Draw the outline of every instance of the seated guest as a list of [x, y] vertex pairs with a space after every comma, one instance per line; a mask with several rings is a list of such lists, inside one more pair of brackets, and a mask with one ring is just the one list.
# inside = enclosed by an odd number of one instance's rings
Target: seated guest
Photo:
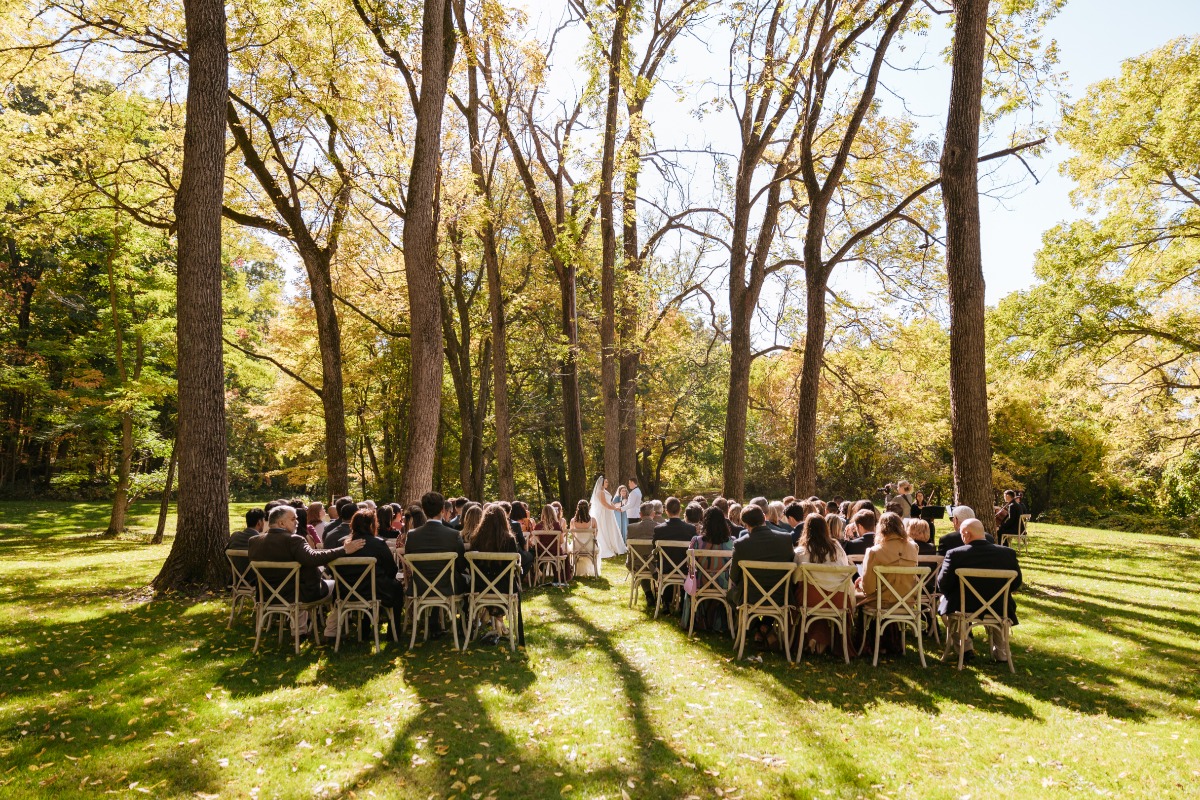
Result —
[[[735, 609], [742, 603], [742, 586], [744, 578], [741, 561], [764, 561], [784, 563], [793, 563], [795, 554], [791, 544], [791, 536], [771, 529], [766, 523], [765, 515], [761, 507], [752, 503], [742, 511], [742, 520], [747, 526], [747, 533], [736, 541], [734, 545], [730, 571], [730, 586], [726, 597]], [[761, 594], [751, 585], [749, 600], [754, 603], [761, 598]], [[781, 604], [785, 604], [787, 598], [778, 598]]]
[[[801, 526], [801, 534], [795, 553], [795, 564], [817, 564], [849, 566], [849, 561], [839, 542], [830, 536], [828, 519], [817, 514], [811, 514], [805, 518]], [[829, 647], [832, 640], [832, 627], [828, 621], [819, 621], [810, 627], [807, 634], [809, 640], [804, 644], [809, 652], [824, 653]], [[826, 575], [814, 575], [814, 582], [818, 584], [827, 592], [835, 592], [844, 582], [844, 578]], [[821, 594], [815, 587], [809, 586], [807, 598], [799, 598], [798, 603], [814, 606], [822, 602]], [[844, 609], [852, 604], [854, 599], [842, 595], [839, 601]]]
[[323, 533], [323, 542], [326, 549], [337, 547], [342, 540], [350, 534], [350, 521], [358, 510], [358, 504], [351, 502], [347, 502], [338, 506], [338, 521], [326, 527]]
[[808, 515], [805, 514], [804, 508], [801, 504], [793, 502], [785, 509], [785, 519], [787, 524], [791, 529], [791, 533], [794, 547], [798, 545], [802, 534], [804, 521]]
[[664, 505], [662, 501], [657, 500], [653, 500], [653, 518], [656, 525], [665, 522], [664, 509]]
[[705, 510], [700, 504], [693, 501], [687, 505], [684, 511], [684, 520], [693, 527], [698, 535]]
[[307, 520], [309, 525], [314, 529], [316, 535], [323, 543], [323, 532], [329, 520], [325, 507], [321, 502], [312, 502], [307, 507]]
[[403, 529], [406, 534], [426, 523], [427, 518], [420, 504], [412, 504], [405, 512], [403, 516]]
[[[545, 537], [543, 541], [539, 538], [539, 542], [545, 547], [552, 556], [566, 555], [566, 543], [563, 535], [566, 531], [566, 525], [559, 515], [556, 508], [551, 503], [547, 503], [542, 506], [540, 518], [534, 529], [532, 537]], [[572, 576], [572, 568], [568, 558], [563, 579], [569, 581]], [[534, 556], [536, 560], [536, 552]]]
[[462, 510], [460, 517], [460, 529], [465, 546], [470, 547], [470, 543], [478, 529], [482, 521], [484, 514], [484, 510], [481, 504], [473, 502], [469, 502]]
[[[398, 571], [395, 558], [385, 541], [378, 536], [379, 530], [378, 514], [386, 509], [386, 506], [379, 506], [374, 513], [370, 510], [358, 511], [350, 521], [351, 540], [361, 540], [364, 544], [359, 556], [375, 558], [374, 580], [377, 598], [383, 608], [400, 609], [403, 603], [403, 587], [398, 578]], [[352, 587], [362, 571], [362, 567], [348, 566], [338, 570]], [[360, 586], [361, 595], [369, 598], [369, 592]]]
[[394, 515], [393, 505], [389, 504], [378, 505], [376, 510], [377, 530], [377, 536], [382, 539], [387, 540], [394, 540], [399, 532], [392, 527]]
[[[948, 551], [937, 580], [937, 590], [942, 595], [937, 612], [944, 616], [957, 611], [975, 612], [983, 605], [970, 591], [965, 598], [959, 596], [959, 582], [956, 572], [960, 569], [1000, 569], [1017, 571], [1017, 576], [1010, 588], [1013, 592], [1022, 586], [1022, 578], [1016, 552], [1010, 548], [997, 545], [986, 540], [982, 522], [971, 517], [961, 522], [960, 533], [965, 545]], [[993, 657], [1000, 662], [1008, 662], [1010, 655], [997, 629], [989, 628]], [[1003, 584], [993, 579], [976, 579], [971, 583], [986, 600]], [[1015, 602], [1010, 595], [1009, 604], [1004, 613], [1014, 626], [1018, 623]], [[956, 643], [960, 627], [950, 619], [947, 636]], [[973, 640], [968, 634], [966, 641], [966, 651], [973, 654]]]
[[930, 542], [929, 524], [925, 520], [912, 517], [903, 519], [906, 534], [909, 539], [918, 545], [918, 555], [923, 556], [937, 555], [937, 550]]
[[[436, 492], [428, 492], [421, 497], [420, 509], [428, 520], [408, 532], [405, 544], [405, 556], [433, 553], [453, 553], [457, 556], [450, 574], [437, 584], [438, 590], [446, 595], [466, 593], [469, 587], [467, 580], [468, 566], [464, 556], [465, 549], [460, 533], [444, 524], [440, 517], [444, 507], [444, 497]], [[431, 579], [438, 576], [443, 566], [436, 567], [426, 566], [421, 571]], [[440, 615], [434, 614], [439, 636], [445, 632], [440, 626]], [[410, 587], [410, 593], [415, 590], [415, 580]]]
[[[896, 575], [887, 579], [895, 591], [883, 588], [875, 572], [875, 567], [916, 567], [918, 547], [906, 537], [901, 516], [892, 512], [885, 512], [880, 519], [874, 545], [867, 550], [863, 564], [863, 574], [857, 581], [857, 600], [860, 605], [875, 607], [877, 594], [882, 593], [883, 605], [885, 609], [899, 600], [895, 593], [902, 595], [912, 590], [918, 577], [911, 575]], [[885, 628], [881, 646], [882, 651], [900, 652], [902, 643], [899, 626], [892, 625]]]
[[823, 515], [827, 517], [830, 515], [839, 515], [839, 503], [834, 501], [828, 501], [825, 505]]
[[291, 504], [296, 511], [298, 523], [297, 532], [305, 536], [307, 542], [315, 549], [320, 549], [324, 546], [321, 537], [317, 535], [315, 528], [308, 523], [307, 508], [303, 502], [298, 502]]
[[[497, 504], [489, 504], [483, 511], [483, 516], [478, 529], [472, 538], [471, 551], [482, 553], [520, 553], [515, 533], [503, 508]], [[508, 633], [504, 622], [505, 612], [498, 608], [485, 609], [494, 628], [484, 638], [484, 643], [495, 643], [499, 637]], [[502, 565], [491, 562], [477, 563], [478, 570], [490, 579], [494, 579], [503, 569]], [[517, 640], [520, 645], [524, 646], [523, 627], [520, 601], [518, 598], [518, 619], [512, 622], [517, 625]], [[519, 578], [514, 582], [514, 589], [520, 594], [521, 582]], [[497, 585], [502, 591], [508, 588], [503, 585]], [[479, 586], [477, 577], [477, 590], [484, 587]]]
[[[662, 541], [690, 542], [697, 534], [697, 528], [679, 517], [683, 511], [681, 501], [675, 497], [668, 497], [664, 504], [667, 520], [655, 527], [651, 537], [655, 544]], [[686, 550], [669, 550], [664, 553], [665, 564], [669, 570], [686, 561]], [[675, 586], [667, 586], [661, 603], [669, 609], [675, 598]], [[643, 587], [646, 592], [647, 601], [652, 604], [656, 601], [651, 590], [644, 581]], [[653, 563], [657, 574], [658, 557], [656, 553]]]
[[788, 525], [785, 521], [785, 506], [779, 501], [773, 501], [768, 504], [766, 512], [767, 523], [769, 527], [778, 532], [787, 534], [791, 536], [793, 532], [793, 526]]
[[[761, 496], [756, 496], [750, 500], [750, 505], [757, 505], [764, 511], [764, 517], [767, 513], [769, 504], [766, 498]], [[748, 529], [752, 526], [746, 525]]]
[[701, 508], [702, 512], [706, 509], [708, 504], [706, 498], [702, 495], [697, 495], [692, 498], [690, 502], [698, 504]]
[[733, 538], [737, 539], [745, 533], [745, 528], [742, 523], [742, 518], [743, 506], [739, 503], [734, 502], [729, 505], [727, 517], [731, 528]]
[[632, 539], [652, 539], [654, 530], [657, 525], [653, 517], [653, 513], [654, 505], [653, 501], [646, 501], [641, 504], [640, 511], [640, 519], [636, 522], [631, 523], [628, 530], [628, 536]]
[[[952, 532], [946, 534], [939, 540], [937, 553], [944, 556], [951, 550], [961, 546], [965, 543], [960, 533], [960, 526], [966, 519], [975, 519], [975, 512], [968, 506], [955, 506], [951, 511]], [[993, 536], [985, 533], [986, 540], [992, 543], [996, 542]]]
[[462, 513], [468, 503], [468, 499], [460, 497], [453, 500], [453, 504], [454, 510], [451, 518], [447, 525], [461, 531], [463, 527], [462, 520]]
[[868, 549], [874, 545], [876, 536], [875, 531], [877, 523], [875, 512], [869, 509], [863, 509], [854, 515], [843, 535], [843, 548], [847, 555], [865, 555]]
[[797, 501], [796, 497], [792, 495], [788, 495], [783, 498], [782, 504], [786, 507]]
[[836, 513], [831, 513], [825, 516], [828, 528], [829, 538], [833, 541], [837, 542], [841, 548], [844, 537], [845, 522], [841, 516]]
[[[226, 550], [247, 550], [250, 540], [266, 531], [267, 527], [267, 512], [261, 508], [250, 508], [245, 515], [246, 528], [234, 533], [226, 546]], [[248, 567], [250, 561], [247, 557], [233, 557], [238, 570], [244, 572]]]
[[598, 558], [597, 523], [590, 513], [590, 502], [582, 499], [577, 502], [575, 515], [567, 524], [573, 540], [574, 563], [575, 575], [581, 577], [599, 577], [601, 564]]
[[[733, 547], [730, 526], [723, 513], [714, 505], [705, 511], [698, 529], [699, 533], [692, 537], [691, 548], [695, 551], [732, 551]], [[697, 609], [697, 628], [703, 631], [725, 631], [726, 618], [724, 609], [714, 602]], [[688, 625], [691, 613], [691, 596], [684, 594], [679, 621], [679, 625]], [[721, 565], [720, 561], [710, 558], [697, 557], [696, 564], [707, 570], [717, 570]], [[722, 589], [730, 589], [730, 580], [724, 572], [715, 580]], [[700, 585], [694, 572], [689, 572], [690, 577]]]
[[[277, 505], [268, 518], [268, 532], [253, 537], [248, 543], [249, 561], [299, 562], [300, 567], [298, 576], [301, 602], [306, 603], [316, 602], [329, 595], [333, 589], [333, 581], [321, 579], [318, 568], [340, 557], [353, 554], [362, 549], [363, 542], [348, 541], [345, 545], [336, 548], [315, 550], [309, 546], [304, 537], [297, 533], [297, 519], [296, 510], [286, 505]], [[306, 626], [306, 619], [301, 621], [301, 634]], [[335, 630], [327, 625], [327, 631]]]

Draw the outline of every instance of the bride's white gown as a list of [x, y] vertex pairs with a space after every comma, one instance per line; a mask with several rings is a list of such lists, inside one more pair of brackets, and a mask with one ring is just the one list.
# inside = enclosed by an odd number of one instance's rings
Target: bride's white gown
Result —
[[597, 538], [601, 559], [625, 554], [626, 546], [622, 539], [614, 511], [599, 502], [602, 496], [605, 502], [612, 503], [611, 495], [598, 484], [594, 489], [591, 510], [597, 524]]

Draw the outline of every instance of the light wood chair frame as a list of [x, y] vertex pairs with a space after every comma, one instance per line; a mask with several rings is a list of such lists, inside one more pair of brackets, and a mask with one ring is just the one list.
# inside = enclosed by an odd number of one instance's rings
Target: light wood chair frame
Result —
[[925, 585], [925, 591], [922, 595], [921, 602], [923, 619], [928, 621], [936, 643], [940, 645], [942, 641], [939, 628], [938, 617], [938, 606], [941, 596], [937, 591], [936, 585], [945, 557], [940, 555], [927, 555], [917, 557], [918, 567], [927, 566], [933, 566], [924, 579]]
[[[455, 649], [460, 649], [457, 620], [461, 601], [460, 594], [444, 594], [437, 586], [444, 579], [449, 581], [453, 590], [454, 568], [459, 554], [453, 552], [404, 554], [411, 583], [409, 603], [412, 630], [409, 649], [415, 646], [418, 628], [424, 614], [424, 638], [428, 642], [429, 632], [429, 614], [437, 609], [448, 613]], [[445, 562], [432, 580], [418, 569], [419, 564], [435, 564]]]
[[[656, 550], [652, 539], [630, 539], [626, 542], [628, 555], [627, 570], [627, 577], [630, 582], [629, 608], [633, 608], [636, 601], [636, 594], [643, 579], [654, 582], [654, 564], [656, 557]], [[645, 552], [640, 552], [638, 548], [643, 548]]]
[[[231, 607], [229, 619], [227, 623], [227, 629], [231, 628], [237, 611], [243, 600], [249, 600], [251, 605], [255, 604], [257, 591], [256, 584], [251, 578], [252, 571], [249, 565], [249, 556], [247, 550], [232, 549], [224, 551], [231, 568], [233, 582], [230, 597]], [[245, 558], [247, 562], [246, 570], [239, 570], [234, 558]]]
[[[374, 653], [378, 653], [380, 649], [378, 625], [382, 612], [386, 611], [393, 641], [400, 641], [392, 608], [384, 608], [376, 593], [375, 575], [376, 563], [374, 557], [343, 557], [333, 561], [328, 565], [335, 581], [333, 608], [337, 625], [335, 640], [335, 653], [339, 651], [344, 624], [352, 620], [358, 621], [358, 640], [362, 642], [361, 623], [363, 616], [370, 621], [374, 634]], [[365, 567], [353, 584], [341, 573], [338, 568], [360, 566]], [[364, 580], [369, 588], [369, 595], [363, 593]], [[339, 590], [346, 596], [338, 598]]]
[[[253, 652], [257, 652], [263, 631], [269, 629], [271, 616], [279, 617], [279, 643], [283, 642], [283, 622], [288, 621], [292, 629], [295, 653], [299, 654], [300, 628], [299, 618], [302, 611], [311, 611], [309, 623], [315, 645], [320, 642], [318, 638], [321, 627], [320, 611], [331, 603], [332, 593], [317, 601], [306, 603], [300, 600], [299, 561], [250, 561], [250, 568], [256, 575], [257, 591], [255, 606], [256, 639]], [[263, 570], [274, 570], [287, 571], [282, 579], [273, 583], [263, 574]], [[283, 595], [289, 586], [293, 589], [291, 600]]]
[[[850, 618], [854, 608], [854, 578], [858, 575], [855, 567], [832, 564], [814, 564], [806, 563], [797, 566], [800, 579], [800, 598], [797, 604], [799, 618], [797, 663], [801, 660], [805, 644], [805, 634], [813, 623], [824, 620], [837, 627], [841, 634], [844, 660], [849, 665]], [[842, 576], [842, 581], [837, 589], [829, 591], [817, 579], [819, 575]], [[808, 589], [810, 585], [816, 589], [820, 598], [814, 606], [808, 603]], [[842, 602], [838, 603], [839, 595]]]
[[1015, 538], [1022, 553], [1027, 553], [1028, 549], [1028, 525], [1031, 519], [1031, 514], [1021, 514], [1018, 519], [1018, 531], [1014, 534], [1006, 534], [1001, 537], [1001, 545], [1010, 546], [1010, 542]]
[[[691, 597], [691, 611], [689, 615], [688, 635], [691, 639], [694, 635], [694, 623], [702, 601], [717, 601], [725, 608], [730, 636], [735, 638], [735, 632], [732, 606], [728, 602], [726, 589], [720, 586], [720, 579], [722, 575], [728, 580], [733, 554], [732, 550], [703, 550], [689, 549], [687, 555], [687, 566], [689, 573], [695, 576], [696, 590]], [[716, 567], [706, 566], [700, 559], [717, 559], [722, 563]]]
[[[479, 625], [478, 612], [487, 608], [500, 608], [505, 610], [508, 622], [510, 651], [515, 651], [518, 626], [520, 595], [518, 588], [520, 581], [520, 555], [516, 553], [501, 553], [467, 552], [466, 558], [470, 566], [470, 591], [468, 597], [468, 626], [463, 649], [468, 647]], [[480, 569], [479, 562], [508, 562], [494, 578], [490, 578]], [[477, 579], [482, 583], [482, 588], [478, 588]], [[500, 585], [507, 579], [507, 587]]]
[[[742, 600], [738, 607], [737, 659], [741, 659], [743, 655], [750, 621], [758, 616], [776, 620], [780, 625], [785, 655], [788, 661], [792, 662], [791, 647], [791, 619], [795, 608], [790, 601], [792, 586], [796, 576], [796, 565], [789, 563], [762, 561], [743, 561], [738, 564], [742, 570]], [[769, 589], [764, 588], [755, 571], [780, 573]], [[757, 588], [762, 596], [756, 601], [750, 603], [749, 592], [752, 587]], [[784, 595], [784, 604], [777, 603], [773, 597], [777, 591]]]
[[569, 531], [572, 542], [569, 555], [574, 573], [578, 575], [578, 563], [580, 558], [585, 558], [591, 561], [598, 576], [601, 571], [600, 549], [598, 538], [598, 529], [590, 529], [591, 537], [591, 542], [584, 550], [580, 550], [576, 534], [584, 531]]
[[[962, 610], [952, 611], [946, 615], [948, 621], [953, 620], [958, 622], [958, 635], [955, 642], [951, 642], [949, 627], [943, 656], [948, 655], [952, 646], [957, 648], [958, 670], [963, 670], [966, 642], [973, 627], [999, 630], [1009, 655], [1008, 664], [1011, 673], [1015, 673], [1011, 644], [1011, 633], [1012, 623], [1004, 613], [1009, 606], [1012, 584], [1019, 575], [1015, 570], [960, 568], [954, 573], [958, 580], [960, 604], [965, 602], [968, 590], [982, 605], [974, 612], [967, 613]], [[998, 590], [986, 600], [970, 579], [992, 579], [1005, 581]]]
[[[541, 582], [543, 577], [549, 577], [543, 570], [548, 567], [553, 570], [558, 583], [564, 583], [569, 556], [566, 546], [566, 537], [565, 532], [556, 530], [536, 530], [530, 534], [530, 541], [534, 556], [534, 577], [535, 585]], [[552, 546], [556, 543], [558, 553], [552, 552]], [[554, 535], [555, 539], [550, 539], [550, 535]]]
[[[690, 542], [667, 540], [655, 542], [657, 573], [654, 579], [654, 584], [656, 596], [654, 618], [658, 618], [662, 601], [663, 591], [666, 587], [674, 585], [679, 587], [679, 592], [683, 592], [683, 586], [687, 578], [688, 560], [686, 552], [691, 547]], [[667, 550], [676, 551], [682, 550], [681, 557], [677, 562], [667, 556]]]
[[[867, 620], [874, 618], [876, 622], [873, 667], [878, 665], [881, 636], [886, 627], [894, 624], [900, 626], [902, 650], [906, 649], [906, 630], [911, 627], [916, 634], [918, 650], [922, 667], [927, 667], [923, 645], [921, 609], [925, 588], [924, 577], [927, 570], [921, 567], [875, 566], [877, 589], [875, 596], [874, 607], [868, 605], [863, 608], [864, 624], [860, 653], [866, 641]], [[913, 587], [906, 592], [900, 592], [891, 582], [888, 576], [897, 576], [910, 575], [916, 578]], [[889, 593], [895, 597], [895, 601], [889, 601], [885, 609], [884, 593]]]

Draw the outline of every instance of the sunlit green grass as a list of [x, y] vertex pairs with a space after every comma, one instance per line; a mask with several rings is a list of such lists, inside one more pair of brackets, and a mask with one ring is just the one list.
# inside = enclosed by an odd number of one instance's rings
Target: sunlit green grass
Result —
[[527, 649], [513, 654], [496, 646], [455, 653], [447, 639], [407, 649], [390, 643], [377, 656], [355, 641], [340, 654], [305, 643], [299, 657], [271, 638], [256, 657], [249, 611], [227, 632], [225, 600], [147, 602], [144, 590], [170, 546], [146, 546], [157, 509], [135, 507], [135, 533], [114, 542], [94, 538], [108, 520], [102, 505], [3, 503], [0, 511], [0, 797], [186, 796], [475, 798], [628, 797], [1195, 797], [1200, 780], [1200, 542], [1035, 524], [1014, 648], [1017, 675], [985, 658], [960, 674], [933, 656], [924, 671], [913, 654], [872, 666], [817, 657], [792, 667], [774, 652], [760, 662], [734, 662], [728, 636], [703, 635], [690, 642], [674, 623], [626, 608], [627, 586], [617, 560], [604, 565], [604, 577], [526, 596]]

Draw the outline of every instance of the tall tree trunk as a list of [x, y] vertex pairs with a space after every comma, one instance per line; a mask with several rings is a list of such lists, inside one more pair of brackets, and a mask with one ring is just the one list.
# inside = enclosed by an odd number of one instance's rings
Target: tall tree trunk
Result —
[[815, 267], [806, 271], [806, 331], [799, 391], [795, 435], [794, 468], [795, 472], [793, 492], [798, 498], [816, 495], [816, 435], [820, 377], [824, 358], [826, 319], [826, 292], [827, 276], [820, 262], [821, 239], [817, 239], [813, 245], [806, 241], [805, 250], [806, 265], [812, 257]]
[[[132, 438], [132, 414], [125, 405], [128, 398], [121, 396], [121, 402], [124, 409], [120, 416], [121, 430], [117, 480], [109, 524], [103, 536], [114, 537], [125, 531], [133, 445]], [[124, 332], [121, 320], [115, 272], [115, 260], [120, 247], [119, 221], [115, 219], [112, 242], [106, 255], [106, 266], [112, 322], [114, 331], [114, 351], [120, 389], [123, 393], [128, 386], [128, 374], [124, 351]]]
[[314, 307], [321, 361], [321, 398], [323, 414], [327, 488], [327, 493], [335, 497], [349, 495], [346, 419], [342, 370], [342, 355], [339, 320], [337, 316], [331, 274], [331, 260], [328, 254], [313, 246], [299, 248], [309, 281], [311, 299]]
[[424, 0], [422, 35], [421, 82], [403, 235], [404, 257], [411, 322], [411, 352], [410, 383], [413, 407], [408, 418], [408, 437], [400, 491], [403, 502], [412, 503], [433, 487], [441, 403], [444, 360], [440, 301], [441, 283], [438, 272], [437, 212], [442, 114], [456, 43], [449, 0]]
[[578, 367], [578, 318], [576, 302], [576, 266], [573, 261], [560, 266], [561, 314], [562, 328], [567, 340], [566, 353], [561, 363], [561, 382], [564, 422], [564, 435], [567, 475], [567, 486], [564, 498], [564, 510], [586, 496], [586, 467], [583, 443]]
[[639, 333], [641, 292], [634, 290], [640, 288], [641, 265], [637, 223], [637, 195], [640, 161], [638, 154], [640, 147], [638, 140], [626, 143], [637, 150], [627, 155], [623, 192], [623, 226], [622, 243], [624, 254], [624, 266], [627, 277], [622, 293], [620, 329], [620, 388], [619, 403], [620, 425], [620, 443], [619, 474], [622, 480], [637, 476], [637, 389], [641, 350]]
[[618, 359], [616, 335], [616, 272], [617, 250], [613, 184], [615, 167], [621, 65], [624, 55], [629, 0], [615, 0], [615, 20], [607, 63], [607, 94], [602, 146], [599, 203], [602, 249], [601, 299], [601, 387], [604, 423], [604, 453], [603, 470], [614, 488], [620, 478], [621, 419], [618, 386]]
[[723, 495], [731, 500], [742, 501], [745, 487], [745, 452], [751, 363], [750, 320], [755, 305], [749, 304], [750, 311], [746, 310], [746, 303], [735, 300], [731, 291], [730, 338], [730, 365], [723, 458]]
[[954, 39], [952, 49], [952, 74], [946, 135], [941, 160], [943, 202], [945, 206], [950, 317], [950, 389], [954, 479], [957, 502], [972, 507], [988, 531], [995, 529], [988, 411], [985, 328], [985, 286], [982, 267], [977, 168], [988, 0], [957, 0]]
[[159, 514], [155, 533], [150, 543], [155, 545], [163, 543], [166, 524], [169, 508], [169, 503], [174, 481], [177, 459], [177, 440], [172, 443], [172, 449], [169, 457], [166, 478], [160, 502]]
[[222, 305], [221, 222], [225, 158], [225, 109], [228, 87], [228, 58], [225, 9], [221, 0], [185, 0], [184, 7], [189, 64], [183, 166], [175, 207], [178, 241], [177, 305], [179, 498], [177, 530], [170, 553], [153, 583], [157, 592], [199, 585], [212, 588], [223, 587], [226, 576], [223, 549], [229, 533], [226, 430], [222, 336]]

